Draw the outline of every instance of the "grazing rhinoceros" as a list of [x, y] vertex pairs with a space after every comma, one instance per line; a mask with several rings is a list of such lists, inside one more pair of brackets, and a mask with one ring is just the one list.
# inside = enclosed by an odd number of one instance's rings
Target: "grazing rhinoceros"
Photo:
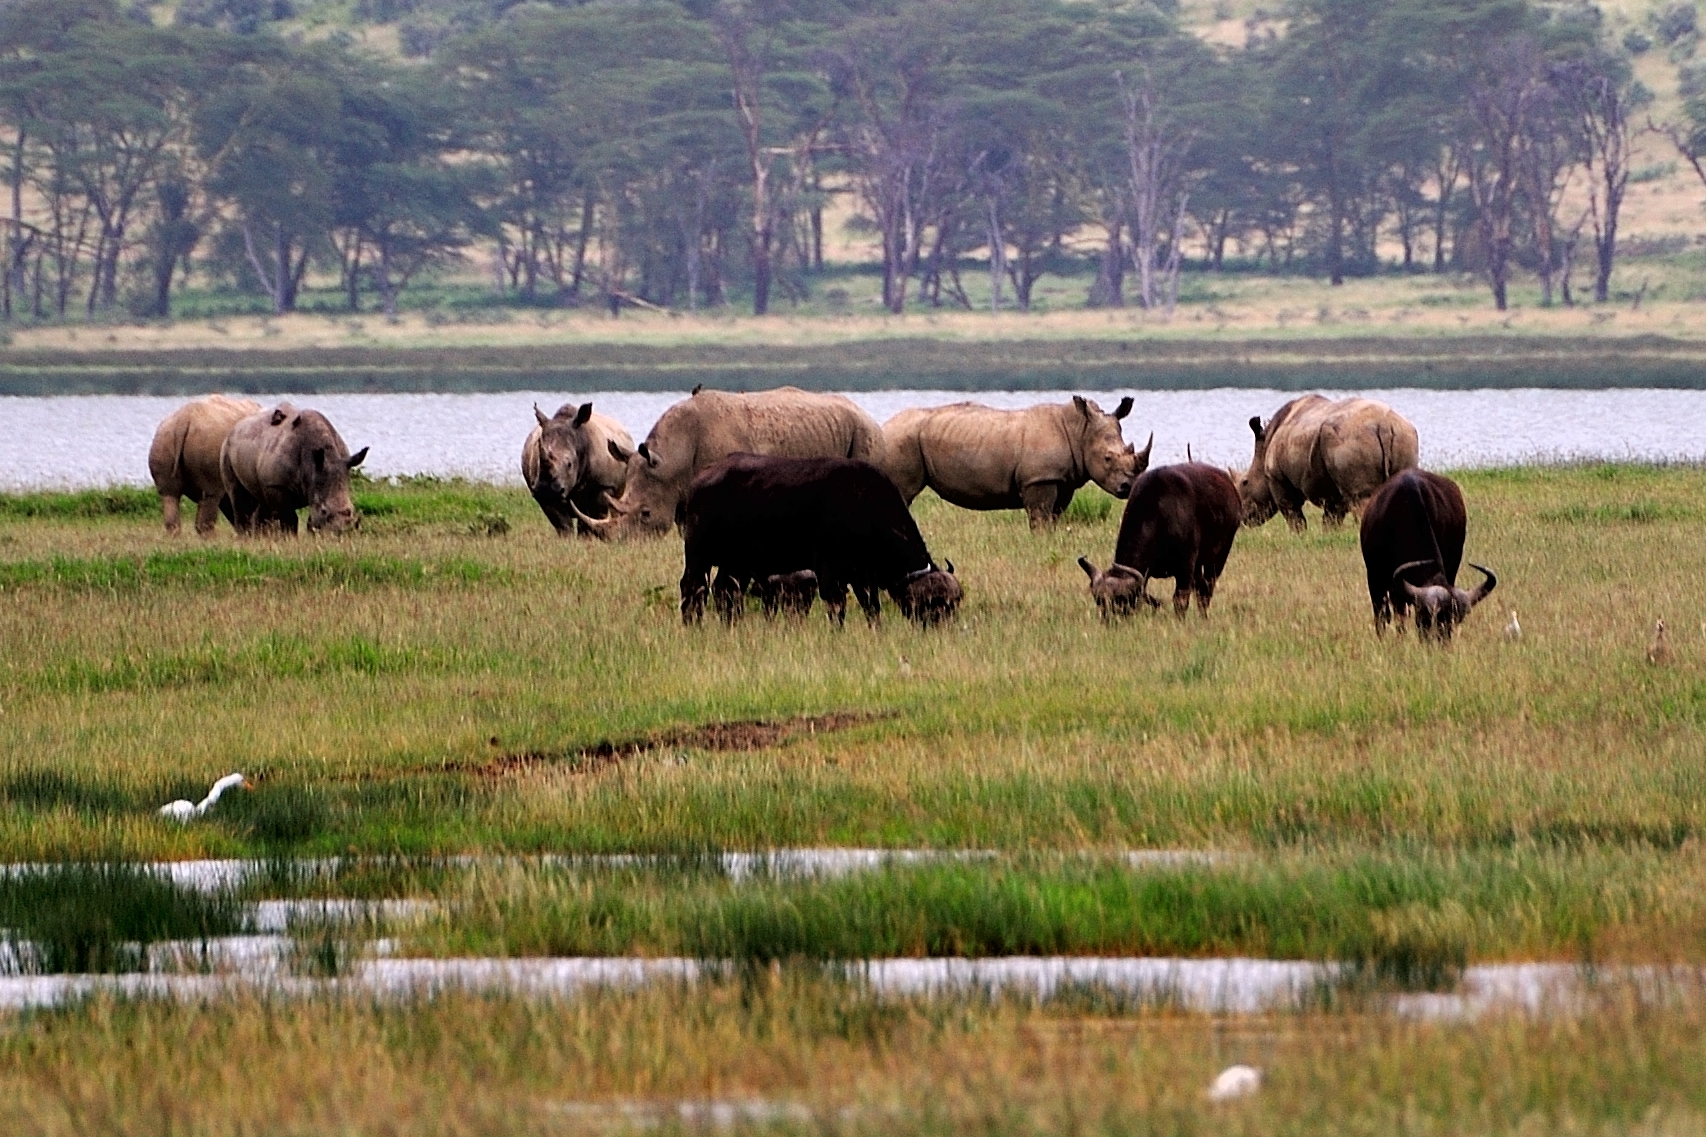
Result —
[[948, 502], [973, 510], [1025, 509], [1033, 529], [1054, 525], [1078, 490], [1091, 480], [1116, 497], [1127, 498], [1134, 480], [1147, 468], [1154, 435], [1141, 453], [1123, 439], [1120, 421], [1130, 412], [1134, 400], [1125, 397], [1111, 415], [1092, 402], [1076, 395], [1070, 403], [1006, 411], [968, 402], [939, 407], [905, 409], [884, 423], [888, 473], [909, 505], [927, 485]]
[[1090, 590], [1104, 618], [1133, 611], [1140, 603], [1159, 604], [1146, 593], [1150, 578], [1174, 578], [1174, 612], [1183, 617], [1194, 592], [1202, 615], [1206, 616], [1239, 526], [1240, 499], [1231, 478], [1222, 470], [1202, 463], [1184, 463], [1150, 470], [1137, 480], [1124, 511], [1112, 565], [1104, 573], [1082, 556], [1078, 562], [1090, 579]]
[[881, 468], [883, 461], [883, 433], [873, 419], [847, 398], [785, 387], [765, 392], [743, 395], [701, 390], [667, 409], [631, 456], [612, 443], [610, 453], [627, 461], [628, 483], [622, 496], [610, 502], [613, 518], [596, 519], [576, 509], [578, 519], [597, 536], [662, 535], [679, 521], [689, 486], [698, 475], [727, 456], [738, 453], [805, 458], [840, 458], [867, 461]]
[[[524, 444], [521, 461], [524, 480], [537, 503], [558, 534], [567, 536], [576, 530], [576, 510], [599, 520], [608, 516], [610, 501], [621, 495], [627, 483], [627, 462], [615, 454], [631, 454], [634, 448], [630, 434], [615, 419], [593, 412], [591, 403], [562, 405], [550, 419], [534, 406], [537, 423]], [[591, 536], [584, 527], [581, 534]]]
[[754, 582], [811, 571], [833, 622], [843, 623], [849, 585], [870, 621], [880, 615], [880, 591], [887, 590], [907, 617], [927, 626], [953, 615], [963, 595], [950, 563], [938, 570], [905, 503], [884, 473], [871, 463], [837, 458], [792, 458], [736, 454], [710, 468], [693, 482], [684, 510], [685, 566], [680, 586], [683, 620], [693, 624], [702, 616], [712, 569], [717, 569], [717, 606], [729, 620], [738, 615], [745, 593]]
[[180, 499], [186, 497], [197, 505], [194, 529], [203, 538], [212, 534], [220, 512], [235, 524], [220, 472], [220, 452], [227, 434], [238, 421], [260, 410], [258, 403], [217, 394], [183, 405], [167, 417], [158, 428], [149, 452], [149, 470], [162, 502], [165, 530], [174, 534], [180, 531]]
[[1312, 393], [1284, 404], [1265, 425], [1256, 417], [1249, 421], [1256, 443], [1250, 467], [1237, 477], [1245, 525], [1260, 526], [1279, 511], [1296, 531], [1305, 529], [1304, 502], [1320, 505], [1327, 527], [1337, 526], [1393, 474], [1418, 464], [1418, 437], [1415, 427], [1387, 405], [1360, 397], [1334, 401]]
[[221, 450], [221, 475], [232, 506], [234, 527], [241, 533], [256, 533], [276, 527], [291, 534], [297, 533], [297, 509], [309, 507], [308, 530], [328, 529], [337, 534], [360, 525], [350, 490], [350, 472], [368, 455], [366, 446], [354, 455], [323, 414], [284, 403], [241, 419], [230, 431]]
[[1485, 578], [1472, 590], [1457, 589], [1455, 582], [1462, 561], [1467, 525], [1466, 507], [1459, 487], [1447, 477], [1412, 468], [1393, 476], [1369, 500], [1362, 514], [1360, 540], [1377, 633], [1396, 615], [1401, 631], [1408, 608], [1415, 606], [1418, 634], [1446, 641], [1471, 610], [1495, 588], [1498, 580], [1491, 570], [1472, 564]]

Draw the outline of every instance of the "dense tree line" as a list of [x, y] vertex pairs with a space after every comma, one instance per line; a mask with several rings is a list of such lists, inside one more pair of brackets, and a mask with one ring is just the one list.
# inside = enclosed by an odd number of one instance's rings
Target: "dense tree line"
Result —
[[[53, 318], [117, 307], [163, 316], [191, 265], [292, 310], [309, 271], [337, 272], [351, 310], [374, 298], [387, 313], [422, 271], [448, 262], [489, 264], [493, 287], [539, 303], [706, 307], [748, 296], [755, 312], [804, 293], [823, 263], [825, 205], [835, 193], [851, 193], [881, 255], [884, 305], [972, 305], [964, 272], [987, 272], [989, 304], [1028, 308], [1038, 279], [1076, 263], [1086, 232], [1101, 246], [1090, 304], [1171, 307], [1187, 255], [1218, 269], [1229, 255], [1340, 280], [1376, 270], [1388, 250], [1408, 269], [1482, 271], [1500, 309], [1517, 266], [1536, 272], [1546, 301], [1572, 302], [1572, 269], [1591, 252], [1594, 297], [1608, 292], [1632, 144], [1648, 95], [1632, 77], [1629, 42], [1612, 44], [1596, 7], [1511, 0], [1293, 0], [1275, 19], [1251, 21], [1242, 48], [1218, 51], [1180, 28], [1170, 0], [599, 0], [578, 5], [462, 0], [360, 0], [373, 18], [402, 20], [410, 60], [380, 60], [335, 37], [312, 41], [275, 34], [287, 0], [185, 0], [170, 27], [114, 0], [0, 0], [0, 161], [7, 192], [0, 303], [6, 318]], [[1706, 150], [1706, 98], [1696, 97], [1674, 139], [1692, 157]]]

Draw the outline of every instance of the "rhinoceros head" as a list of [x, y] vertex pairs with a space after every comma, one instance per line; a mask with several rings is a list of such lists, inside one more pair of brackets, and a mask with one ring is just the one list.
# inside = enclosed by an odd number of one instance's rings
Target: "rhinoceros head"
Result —
[[[1434, 560], [1411, 561], [1398, 567], [1393, 574], [1394, 583], [1400, 585], [1416, 609], [1416, 623], [1419, 635], [1431, 634], [1441, 641], [1450, 640], [1456, 626], [1462, 623], [1474, 607], [1493, 591], [1497, 584], [1496, 574], [1485, 567], [1471, 563], [1471, 567], [1483, 574], [1483, 581], [1470, 591], [1449, 583]], [[1425, 584], [1419, 586], [1403, 578], [1407, 571], [1434, 565], [1434, 572]]]
[[607, 500], [612, 517], [605, 519], [592, 519], [570, 502], [578, 518], [594, 535], [604, 539], [666, 535], [676, 522], [691, 475], [689, 468], [675, 469], [664, 465], [649, 443], [642, 443], [630, 455], [613, 440], [608, 440], [608, 450], [612, 457], [627, 464], [626, 488], [620, 497]]
[[1118, 498], [1127, 498], [1137, 477], [1147, 469], [1153, 442], [1152, 433], [1144, 451], [1138, 452], [1122, 438], [1121, 420], [1130, 413], [1134, 399], [1125, 396], [1112, 414], [1105, 412], [1093, 401], [1075, 395], [1072, 406], [1083, 419], [1082, 450], [1086, 472], [1097, 485]]
[[591, 417], [593, 404], [589, 402], [577, 406], [567, 403], [548, 419], [536, 404], [533, 409], [540, 428], [538, 444], [539, 475], [541, 480], [555, 490], [559, 496], [566, 498], [579, 486], [588, 465], [590, 440], [585, 428]]
[[1251, 462], [1245, 472], [1229, 471], [1235, 481], [1242, 506], [1242, 524], [1249, 527], [1261, 526], [1278, 512], [1278, 504], [1274, 496], [1271, 481], [1266, 468], [1266, 456], [1269, 438], [1259, 416], [1249, 419], [1249, 425], [1255, 438], [1255, 446]]
[[1157, 608], [1160, 602], [1147, 594], [1148, 576], [1128, 566], [1113, 563], [1105, 573], [1084, 557], [1080, 557], [1078, 563], [1089, 578], [1090, 591], [1104, 620], [1117, 616], [1130, 614], [1145, 602]]
[[307, 528], [312, 532], [326, 531], [339, 534], [359, 527], [360, 520], [351, 495], [350, 473], [363, 462], [368, 452], [366, 447], [352, 455], [338, 433], [321, 412], [282, 405], [273, 412], [272, 425], [288, 432], [287, 441], [281, 449], [293, 467], [290, 474], [295, 489], [309, 505]]

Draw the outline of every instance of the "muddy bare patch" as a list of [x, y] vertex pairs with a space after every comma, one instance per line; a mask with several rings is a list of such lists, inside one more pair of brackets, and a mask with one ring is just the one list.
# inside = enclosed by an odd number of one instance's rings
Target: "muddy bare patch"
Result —
[[784, 745], [798, 739], [841, 731], [893, 715], [848, 711], [778, 720], [744, 720], [670, 729], [636, 738], [618, 740], [604, 739], [590, 746], [564, 751], [525, 751], [504, 754], [488, 762], [458, 767], [465, 771], [491, 777], [531, 770], [544, 765], [565, 766], [576, 772], [592, 772], [618, 762], [661, 750], [752, 751]]

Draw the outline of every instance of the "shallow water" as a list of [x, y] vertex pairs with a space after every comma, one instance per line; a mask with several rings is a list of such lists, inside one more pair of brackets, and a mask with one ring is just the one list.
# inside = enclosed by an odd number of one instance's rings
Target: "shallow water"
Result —
[[[684, 984], [731, 974], [730, 964], [681, 958], [572, 957], [568, 958], [393, 958], [391, 941], [378, 941], [338, 979], [320, 979], [291, 974], [288, 965], [294, 942], [284, 936], [249, 936], [151, 946], [147, 972], [113, 975], [0, 975], [0, 1010], [55, 1006], [94, 994], [195, 1001], [250, 995], [296, 998], [350, 992], [399, 1001], [451, 992], [510, 994], [538, 1000], [570, 997], [590, 989], [631, 988], [653, 983]], [[1017, 995], [1046, 1000], [1072, 990], [1096, 990], [1195, 1013], [1249, 1014], [1314, 1008], [1345, 972], [1333, 963], [1253, 959], [1002, 957], [979, 959], [887, 959], [826, 966], [827, 973], [841, 976], [879, 997], [916, 997]], [[1697, 968], [1634, 967], [1587, 969], [1557, 962], [1470, 966], [1451, 992], [1394, 994], [1378, 1003], [1400, 1017], [1453, 1020], [1493, 1012], [1578, 1013], [1591, 1006], [1597, 991], [1629, 991], [1645, 1001], [1663, 1000], [1678, 990], [1698, 991], [1706, 974]]]
[[[1362, 392], [1389, 403], [1412, 420], [1420, 431], [1422, 464], [1436, 468], [1478, 467], [1570, 458], [1706, 461], [1706, 390], [1448, 390], [1396, 389]], [[686, 395], [685, 394], [524, 392], [481, 394], [332, 394], [289, 398], [327, 412], [352, 449], [372, 447], [365, 468], [374, 477], [426, 474], [519, 484], [520, 447], [532, 425], [535, 402], [549, 414], [560, 404], [590, 397], [600, 411], [617, 417], [639, 441], [668, 406]], [[61, 397], [0, 397], [0, 491], [148, 484], [147, 453], [156, 425], [185, 399], [144, 396], [69, 396]], [[1139, 446], [1152, 430], [1155, 434], [1154, 464], [1184, 460], [1188, 443], [1195, 458], [1225, 465], [1247, 464], [1252, 442], [1247, 422], [1252, 415], [1268, 416], [1291, 396], [1279, 391], [1223, 389], [1203, 391], [1095, 391], [1094, 398], [1108, 410], [1126, 393], [1136, 401], [1124, 433]], [[961, 402], [965, 393], [917, 390], [848, 393], [880, 422], [903, 408]], [[1073, 392], [980, 392], [976, 401], [1008, 408], [1066, 400]]]

